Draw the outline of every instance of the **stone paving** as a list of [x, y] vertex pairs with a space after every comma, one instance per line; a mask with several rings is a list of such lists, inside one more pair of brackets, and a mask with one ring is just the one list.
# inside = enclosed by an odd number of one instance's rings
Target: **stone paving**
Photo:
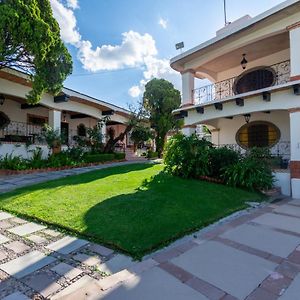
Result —
[[12, 300], [33, 299], [60, 299], [151, 300], [202, 300], [206, 299], [219, 300], [234, 300], [238, 299], [257, 300], [296, 300], [300, 298], [300, 229], [297, 225], [300, 220], [300, 202], [285, 200], [239, 214], [184, 238], [163, 249], [145, 257], [141, 262], [134, 261], [129, 257], [97, 244], [63, 234], [58, 231], [13, 216], [5, 212], [0, 212], [0, 299]]

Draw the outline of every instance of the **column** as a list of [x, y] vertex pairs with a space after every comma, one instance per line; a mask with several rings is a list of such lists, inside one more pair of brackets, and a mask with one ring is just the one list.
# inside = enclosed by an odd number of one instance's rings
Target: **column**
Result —
[[300, 80], [300, 54], [299, 56], [300, 50], [300, 22], [297, 23], [292, 25], [288, 27], [290, 38], [290, 49], [291, 69], [291, 80]]
[[58, 130], [60, 134], [61, 130], [61, 111], [55, 110], [49, 110], [49, 124], [54, 130]]
[[189, 70], [181, 73], [182, 79], [182, 95], [181, 106], [183, 106], [192, 105], [194, 100], [193, 98], [194, 82], [194, 71]]
[[195, 133], [196, 133], [196, 125], [186, 125], [184, 126], [183, 126], [181, 130], [182, 134], [186, 136], [190, 136]]
[[106, 124], [104, 123], [102, 123], [101, 131], [102, 137], [102, 143], [104, 143], [105, 144], [107, 140], [106, 135], [107, 135], [106, 132]]
[[300, 199], [300, 130], [299, 132], [300, 124], [300, 108], [296, 108], [298, 109], [294, 109], [290, 110], [290, 131], [291, 153], [290, 170], [291, 174], [291, 181], [292, 197], [296, 199]]
[[211, 141], [213, 144], [218, 146], [220, 142], [219, 139], [219, 135], [220, 129], [214, 129], [210, 130], [211, 132]]

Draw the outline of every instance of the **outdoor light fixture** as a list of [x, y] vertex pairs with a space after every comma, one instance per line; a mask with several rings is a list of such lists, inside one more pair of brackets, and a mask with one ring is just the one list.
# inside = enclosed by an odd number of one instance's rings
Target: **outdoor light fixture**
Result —
[[246, 124], [247, 123], [249, 123], [251, 116], [251, 114], [245, 114], [244, 116]]
[[243, 58], [241, 62], [241, 65], [244, 70], [246, 69], [247, 65], [248, 62], [246, 58], [246, 54], [241, 55], [243, 56]]
[[0, 105], [3, 105], [5, 100], [5, 97], [2, 93], [0, 96]]
[[182, 42], [175, 44], [175, 46], [176, 50], [180, 50], [182, 52], [183, 47], [184, 49], [184, 42]]
[[66, 119], [66, 113], [64, 111], [63, 118], [63, 119], [64, 124], [67, 120]]

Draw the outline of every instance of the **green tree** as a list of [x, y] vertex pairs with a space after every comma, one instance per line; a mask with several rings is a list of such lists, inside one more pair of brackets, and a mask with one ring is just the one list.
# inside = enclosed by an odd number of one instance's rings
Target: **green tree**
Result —
[[153, 138], [152, 132], [151, 131], [149, 127], [146, 127], [142, 125], [138, 125], [132, 130], [131, 135], [131, 139], [134, 143], [134, 147], [136, 150], [136, 147], [152, 138]]
[[59, 26], [53, 15], [49, 0], [0, 0], [0, 69], [6, 67], [15, 68], [31, 75], [32, 85], [32, 90], [28, 93], [27, 98], [28, 103], [34, 104], [40, 101], [43, 92], [48, 91], [56, 94], [60, 92], [62, 87], [63, 82], [72, 71], [72, 61], [71, 56], [61, 40]]
[[180, 103], [180, 92], [174, 88], [173, 84], [163, 79], [158, 79], [154, 78], [146, 84], [144, 93], [143, 98], [143, 104], [145, 109], [149, 115], [151, 126], [156, 132], [155, 138], [157, 151], [160, 158], [164, 147], [165, 141], [166, 136], [169, 130], [176, 128], [178, 124], [173, 115], [172, 114], [173, 110], [179, 107]]

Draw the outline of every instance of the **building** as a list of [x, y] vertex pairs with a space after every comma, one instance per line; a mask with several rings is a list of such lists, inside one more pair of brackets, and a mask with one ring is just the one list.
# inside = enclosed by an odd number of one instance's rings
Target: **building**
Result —
[[251, 146], [258, 146], [269, 147], [274, 155], [279, 156], [283, 161], [289, 161], [289, 168], [285, 170], [277, 170], [275, 174], [277, 183], [282, 189], [282, 194], [291, 195], [295, 198], [300, 198], [300, 25], [300, 0], [289, 0], [253, 18], [246, 16], [226, 26], [217, 32], [215, 37], [171, 59], [171, 67], [181, 73], [182, 79], [182, 100], [181, 107], [173, 112], [184, 119], [184, 124], [183, 132], [188, 135], [194, 132], [199, 124], [205, 125], [210, 129], [212, 141], [215, 145], [230, 145], [243, 151]]
[[[67, 88], [63, 88], [61, 94], [57, 96], [47, 93], [44, 94], [39, 104], [34, 106], [26, 104], [26, 94], [31, 90], [31, 83], [27, 75], [18, 71], [10, 69], [0, 70], [0, 111], [6, 114], [10, 118], [10, 123], [4, 128], [0, 129], [0, 156], [11, 153], [25, 157], [31, 156], [31, 150], [38, 146], [42, 148], [45, 156], [49, 155], [47, 145], [42, 145], [37, 138], [41, 131], [43, 124], [47, 123], [52, 127], [64, 133], [66, 146], [74, 144], [74, 136], [86, 136], [86, 129], [94, 127], [104, 116], [109, 116], [109, 120], [103, 128], [103, 137], [107, 136], [108, 128], [113, 128], [116, 136], [123, 131], [130, 116], [129, 111], [112, 104], [102, 101]], [[123, 150], [130, 145], [130, 140], [127, 135], [122, 144]]]

